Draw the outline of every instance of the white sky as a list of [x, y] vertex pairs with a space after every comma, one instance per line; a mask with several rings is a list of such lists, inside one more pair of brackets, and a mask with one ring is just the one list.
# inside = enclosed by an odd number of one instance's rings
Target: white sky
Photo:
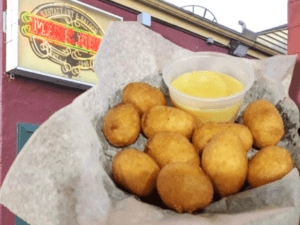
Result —
[[[254, 32], [257, 32], [268, 29], [278, 26], [282, 25], [287, 24], [287, 12], [288, 0], [221, 0], [163, 0], [173, 4], [179, 7], [190, 5], [199, 5], [204, 7], [208, 9], [213, 13], [216, 18], [218, 23], [225, 26], [237, 31], [240, 32], [242, 31], [242, 27], [238, 23], [239, 19], [246, 23], [246, 28]], [[197, 12], [195, 7], [195, 12], [203, 16], [203, 11], [200, 10]]]

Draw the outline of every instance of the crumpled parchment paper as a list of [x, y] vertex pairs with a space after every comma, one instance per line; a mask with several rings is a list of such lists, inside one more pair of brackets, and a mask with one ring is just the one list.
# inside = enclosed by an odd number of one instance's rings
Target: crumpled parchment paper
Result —
[[[105, 139], [101, 131], [103, 118], [108, 109], [121, 101], [122, 90], [127, 83], [135, 81], [144, 81], [161, 88], [167, 96], [168, 92], [162, 81], [162, 69], [168, 62], [184, 54], [199, 54], [190, 52], [172, 43], [156, 33], [136, 22], [111, 22], [99, 49], [95, 62], [95, 70], [98, 76], [99, 83], [78, 97], [69, 105], [57, 112], [38, 128], [22, 149], [9, 171], [0, 190], [0, 202], [14, 213], [31, 225], [112, 225], [151, 224], [155, 225], [198, 224], [212, 225], [223, 224], [249, 224], [254, 225], [258, 224], [273, 225], [280, 224], [299, 225], [299, 195], [300, 185], [299, 174], [300, 164], [299, 159], [300, 139], [297, 133], [299, 126], [299, 111], [296, 105], [288, 96], [287, 91], [282, 84], [293, 72], [296, 56], [277, 56], [262, 60], [253, 60], [236, 58], [237, 62], [244, 60], [252, 67], [255, 73], [255, 83], [247, 94], [237, 121], [242, 122], [241, 116], [247, 104], [257, 99], [264, 98], [273, 102], [276, 106], [284, 120], [286, 133], [279, 145], [288, 149], [292, 154], [295, 164], [295, 169], [279, 181], [253, 189], [246, 188], [243, 192], [214, 202], [201, 213], [189, 214], [178, 214], [171, 210], [147, 203], [138, 198], [119, 189], [114, 183], [111, 176], [111, 161], [113, 156], [122, 149], [110, 146]], [[141, 135], [132, 146], [142, 151], [147, 140]], [[249, 155], [250, 159], [258, 150], [252, 149]]]

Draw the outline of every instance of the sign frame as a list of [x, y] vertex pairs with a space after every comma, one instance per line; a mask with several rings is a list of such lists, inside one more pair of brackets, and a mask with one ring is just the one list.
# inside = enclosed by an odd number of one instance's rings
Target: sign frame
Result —
[[[7, 0], [6, 38], [6, 73], [10, 74], [11, 76], [18, 75], [35, 79], [53, 83], [60, 85], [86, 90], [96, 85], [95, 84], [69, 78], [53, 74], [40, 71], [34, 70], [20, 66], [19, 61], [19, 36], [21, 35], [19, 31], [20, 29], [20, 1], [27, 1], [25, 0]], [[118, 16], [82, 2], [75, 0], [63, 0], [60, 2], [72, 5], [72, 3], [77, 5], [78, 7], [82, 6], [92, 10], [96, 12], [107, 15], [118, 20], [123, 21], [123, 17]], [[53, 3], [50, 0], [49, 3]]]

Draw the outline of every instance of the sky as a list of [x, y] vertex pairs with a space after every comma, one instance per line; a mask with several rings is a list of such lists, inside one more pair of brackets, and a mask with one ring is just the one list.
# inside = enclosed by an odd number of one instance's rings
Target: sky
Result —
[[[206, 8], [212, 12], [216, 18], [218, 23], [225, 26], [242, 33], [242, 26], [237, 23], [241, 20], [246, 24], [246, 28], [254, 32], [259, 32], [268, 29], [276, 27], [282, 25], [287, 24], [287, 12], [288, 0], [227, 0], [225, 1], [221, 0], [163, 0], [173, 4], [179, 7], [190, 5], [198, 5]], [[195, 13], [202, 15], [204, 11], [200, 8], [195, 8]], [[212, 14], [206, 14], [211, 16], [212, 19]], [[189, 9], [191, 10], [191, 6]]]

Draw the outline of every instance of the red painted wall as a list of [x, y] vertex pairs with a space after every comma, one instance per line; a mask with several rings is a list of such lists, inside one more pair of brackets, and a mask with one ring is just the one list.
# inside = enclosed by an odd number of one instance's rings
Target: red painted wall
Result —
[[[2, 147], [3, 143], [2, 120], [3, 115], [2, 110], [2, 78], [4, 75], [4, 71], [3, 67], [4, 61], [4, 55], [5, 55], [3, 46], [4, 48], [5, 37], [4, 39], [5, 34], [3, 32], [3, 18], [4, 17], [0, 16], [0, 47], [1, 57], [2, 57], [0, 61], [0, 70], [1, 74], [0, 81], [0, 179], [1, 185], [2, 187], [3, 176], [2, 163], [4, 160], [3, 156], [2, 158], [3, 153], [3, 149]], [[0, 206], [0, 225], [1, 225], [5, 224], [2, 219], [3, 219], [3, 213], [4, 213], [8, 214], [6, 209], [1, 205]], [[1, 1], [0, 6], [0, 14], [1, 16], [3, 12], [6, 8], [5, 3], [5, 1]]]
[[[2, 183], [6, 175], [16, 156], [17, 146], [16, 147], [17, 123], [19, 122], [39, 125], [46, 121], [53, 112], [58, 110], [71, 103], [73, 99], [82, 93], [82, 91], [58, 86], [29, 79], [11, 79], [6, 75], [2, 75], [2, 111], [2, 130], [3, 132], [2, 137], [1, 166], [2, 170], [1, 183]], [[5, 208], [2, 208], [2, 213], [1, 224], [9, 225], [14, 224], [14, 215]]]
[[[19, 122], [39, 125], [46, 121], [53, 112], [58, 110], [69, 104], [79, 95], [84, 91], [73, 89], [27, 78], [19, 77], [12, 79], [5, 73], [5, 35], [2, 31], [2, 17], [0, 15], [0, 47], [2, 58], [0, 62], [0, 71], [2, 71], [0, 82], [0, 150], [1, 157], [0, 168], [0, 178], [2, 183], [6, 175], [16, 156], [17, 145], [16, 140], [17, 123]], [[152, 25], [150, 29], [161, 34], [167, 39], [184, 48], [194, 51], [211, 51], [215, 52], [228, 53], [227, 49], [215, 45], [209, 46], [201, 38], [181, 29], [175, 27], [171, 27], [161, 24], [159, 20], [153, 19]], [[122, 17], [124, 21], [136, 21], [139, 12], [123, 7], [109, 1], [89, 0], [83, 0], [81, 1]], [[0, 205], [0, 225], [14, 225], [14, 216], [9, 210]], [[6, 0], [1, 0], [0, 11], [2, 15], [2, 11], [6, 9]]]
[[298, 54], [298, 55], [290, 87], [289, 92], [290, 97], [295, 101], [299, 109], [300, 109], [300, 0], [289, 0], [288, 5], [288, 53], [289, 55]]
[[161, 34], [163, 37], [184, 48], [195, 52], [202, 51], [207, 51], [218, 52], [228, 54], [228, 50], [224, 48], [214, 45], [210, 46], [205, 42], [207, 41], [203, 40], [196, 36], [193, 36], [187, 32], [182, 32], [184, 31], [177, 30], [171, 27], [168, 27], [159, 23], [157, 20], [155, 20], [151, 22], [151, 27], [149, 28], [156, 32]]

